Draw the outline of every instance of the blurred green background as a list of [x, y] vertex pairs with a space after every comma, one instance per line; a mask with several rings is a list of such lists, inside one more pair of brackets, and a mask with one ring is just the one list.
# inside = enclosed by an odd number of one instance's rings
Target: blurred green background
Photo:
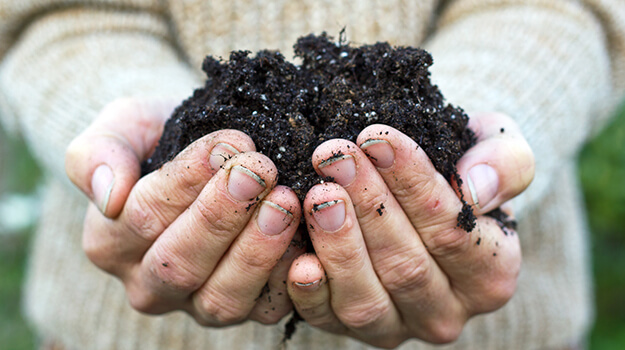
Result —
[[593, 246], [593, 270], [595, 279], [597, 315], [596, 323], [591, 336], [591, 349], [620, 350], [625, 349], [625, 103], [611, 124], [599, 135], [586, 145], [579, 157], [579, 174], [584, 190], [591, 232], [591, 239]]
[[[613, 350], [625, 350], [625, 105], [610, 125], [583, 149], [579, 157], [579, 176], [584, 188], [592, 233], [593, 253], [593, 266], [596, 290], [597, 320], [590, 339], [590, 349]], [[9, 350], [18, 349], [36, 349], [36, 340], [20, 312], [20, 297], [29, 239], [36, 224], [38, 207], [40, 171], [21, 141], [9, 137], [0, 129], [0, 348]]]
[[23, 143], [19, 140], [8, 137], [0, 127], [0, 349], [36, 349], [36, 340], [21, 315], [20, 295], [23, 278], [29, 239], [32, 235], [39, 209], [37, 202], [39, 195], [38, 185], [41, 175], [39, 169]]

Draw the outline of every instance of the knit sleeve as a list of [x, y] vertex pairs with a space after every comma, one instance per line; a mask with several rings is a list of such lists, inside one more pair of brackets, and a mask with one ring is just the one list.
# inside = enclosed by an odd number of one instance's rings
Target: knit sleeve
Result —
[[44, 168], [59, 179], [65, 179], [64, 162], [65, 149], [71, 140], [91, 122], [105, 104], [119, 97], [135, 96], [158, 97], [186, 97], [199, 82], [192, 71], [176, 51], [165, 15], [140, 8], [125, 8], [113, 6], [66, 6], [53, 8], [28, 18], [0, 63], [0, 119], [9, 130], [21, 133]]
[[433, 54], [432, 80], [438, 84], [450, 103], [461, 106], [468, 111], [499, 111], [512, 116], [520, 125], [536, 157], [536, 175], [533, 183], [527, 191], [515, 200], [515, 207], [521, 216], [524, 209], [540, 200], [548, 187], [557, 186], [560, 170], [575, 157], [578, 150], [594, 129], [602, 126], [620, 100], [625, 86], [625, 4], [619, 0], [576, 1], [556, 0], [459, 0], [449, 2], [442, 12], [437, 29], [426, 46]]

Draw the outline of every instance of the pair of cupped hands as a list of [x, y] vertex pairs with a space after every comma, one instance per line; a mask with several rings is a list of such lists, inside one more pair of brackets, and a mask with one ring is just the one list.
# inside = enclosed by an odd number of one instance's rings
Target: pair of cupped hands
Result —
[[[376, 346], [393, 348], [411, 337], [438, 344], [456, 340], [470, 316], [499, 309], [513, 296], [521, 263], [521, 250], [517, 234], [505, 234], [493, 218], [482, 215], [500, 206], [523, 191], [534, 177], [534, 157], [514, 120], [500, 113], [471, 114], [469, 125], [479, 140], [459, 161], [456, 168], [463, 181], [461, 189], [477, 216], [477, 226], [470, 234], [456, 225], [462, 206], [458, 188], [449, 184], [435, 169], [420, 145], [399, 131], [384, 125], [370, 125], [359, 134], [356, 144], [343, 139], [328, 140], [315, 150], [311, 160], [318, 174], [335, 179], [310, 188], [302, 207], [293, 190], [277, 183], [278, 175], [272, 160], [257, 152], [252, 138], [237, 130], [221, 130], [200, 138], [159, 169], [140, 178], [140, 164], [151, 155], [176, 102], [151, 99], [120, 99], [106, 106], [95, 121], [69, 145], [66, 156], [66, 170], [71, 180], [91, 199], [84, 223], [83, 246], [87, 256], [96, 266], [122, 279], [131, 307], [153, 315], [183, 309], [203, 326], [220, 327], [252, 320], [273, 325], [295, 308], [306, 322], [328, 332], [342, 334]], [[301, 245], [296, 244], [302, 214], [315, 251], [307, 254]], [[506, 204], [503, 210], [512, 215]]]

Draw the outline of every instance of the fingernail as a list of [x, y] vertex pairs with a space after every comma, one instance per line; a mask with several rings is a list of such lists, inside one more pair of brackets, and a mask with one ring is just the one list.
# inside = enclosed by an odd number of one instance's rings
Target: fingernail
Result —
[[321, 286], [322, 278], [320, 279], [306, 283], [297, 282], [293, 282], [294, 285], [301, 289], [304, 289], [308, 291], [312, 291], [316, 290]]
[[252, 171], [240, 165], [232, 166], [229, 176], [228, 185], [228, 189], [232, 197], [240, 201], [248, 201], [252, 200], [265, 190], [266, 186], [265, 181]]
[[266, 235], [276, 235], [284, 231], [291, 222], [293, 218], [292, 213], [276, 204], [268, 201], [263, 201], [258, 213], [257, 219], [257, 223], [262, 233]]
[[96, 204], [101, 212], [105, 214], [113, 187], [115, 181], [114, 179], [114, 175], [110, 167], [105, 164], [101, 164], [103, 165], [98, 166], [94, 172], [92, 178], [91, 186], [94, 197], [95, 204]]
[[324, 176], [332, 178], [331, 180], [343, 186], [347, 186], [354, 180], [356, 173], [356, 168], [354, 158], [350, 155], [338, 155], [323, 161], [319, 164], [319, 168]]
[[497, 173], [492, 167], [485, 164], [479, 164], [470, 169], [467, 174], [467, 183], [473, 203], [479, 208], [483, 208], [487, 206], [489, 202], [493, 200], [497, 193], [499, 184]]
[[372, 139], [364, 142], [360, 147], [369, 158], [374, 165], [379, 168], [387, 168], [391, 167], [394, 163], [394, 151], [392, 147], [389, 142], [385, 140], [380, 140]]
[[217, 143], [213, 148], [210, 153], [209, 160], [209, 164], [213, 170], [218, 171], [223, 165], [223, 164], [233, 156], [239, 153], [237, 149], [230, 145], [225, 143]]
[[343, 224], [345, 220], [345, 204], [343, 200], [335, 200], [316, 205], [313, 206], [313, 216], [322, 229], [328, 232], [333, 232], [338, 230]]

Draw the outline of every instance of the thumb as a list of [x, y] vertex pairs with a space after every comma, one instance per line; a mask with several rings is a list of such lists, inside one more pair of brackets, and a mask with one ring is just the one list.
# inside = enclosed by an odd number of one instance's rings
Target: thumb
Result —
[[524, 191], [533, 180], [535, 167], [533, 152], [524, 138], [518, 125], [508, 116], [495, 113], [480, 113], [470, 115], [469, 128], [475, 132], [478, 139], [477, 144], [467, 151], [457, 164], [458, 173], [462, 180], [462, 191], [468, 203], [472, 205], [477, 215], [486, 213], [495, 209]]
[[121, 99], [108, 104], [90, 126], [70, 143], [66, 151], [65, 164], [66, 172], [71, 181], [86, 194], [106, 217], [113, 218], [119, 215], [132, 188], [140, 177], [140, 165], [153, 150], [161, 134], [164, 122], [169, 116], [175, 104], [169, 101], [165, 102], [153, 100]]

